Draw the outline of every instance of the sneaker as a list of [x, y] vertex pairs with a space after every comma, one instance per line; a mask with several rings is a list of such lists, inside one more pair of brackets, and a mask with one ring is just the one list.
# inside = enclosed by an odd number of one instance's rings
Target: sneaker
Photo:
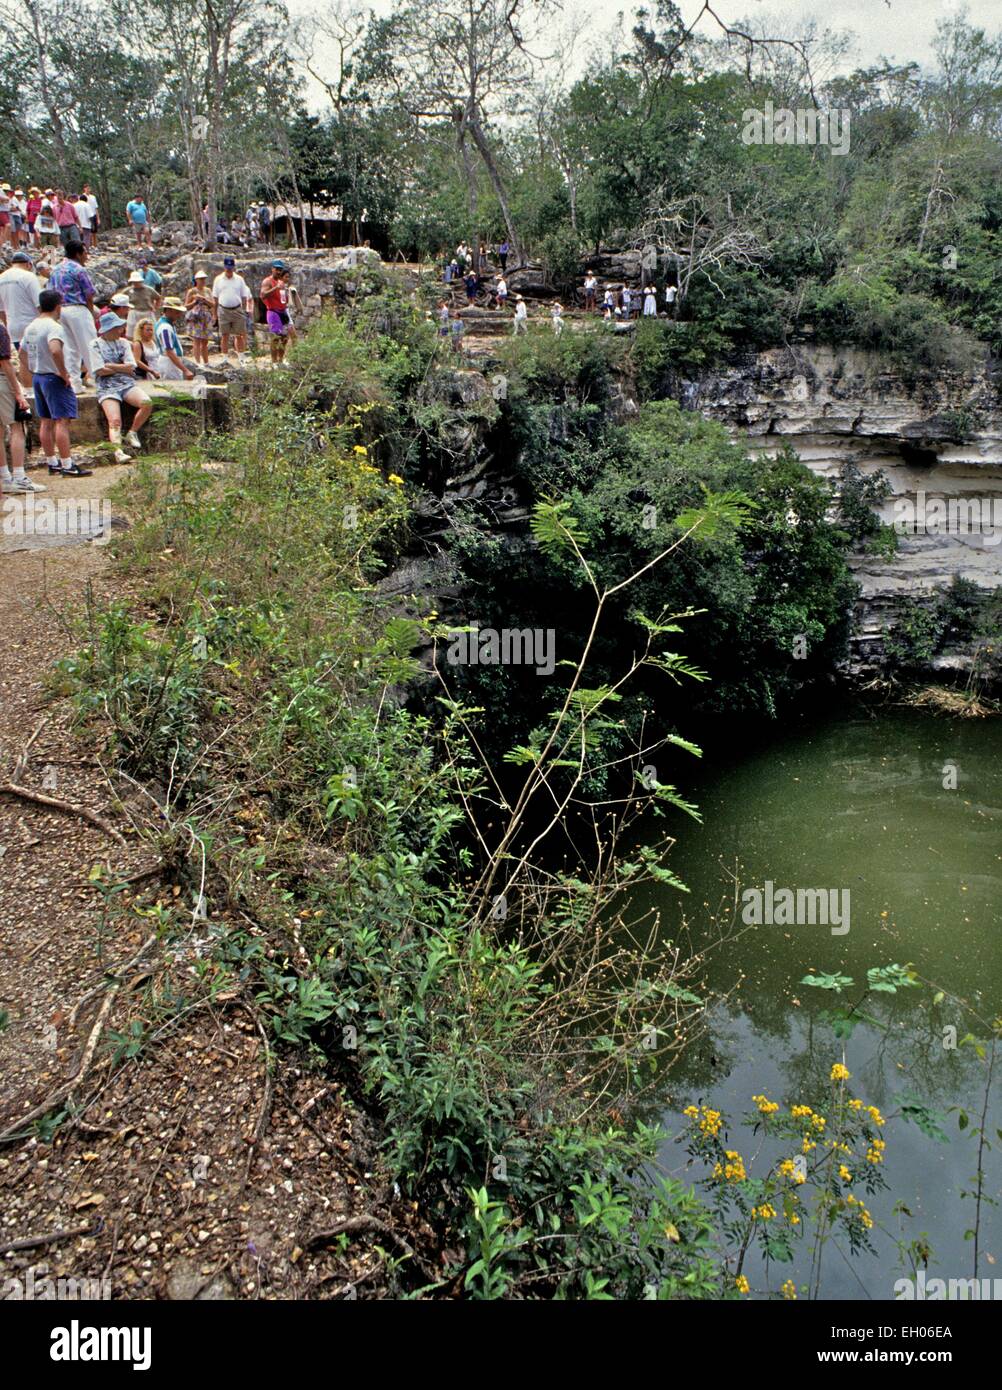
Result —
[[59, 474], [62, 470], [58, 460], [54, 462], [47, 460], [47, 467], [50, 475]]
[[129, 431], [126, 436], [126, 442], [131, 449], [136, 450], [140, 450], [142, 446], [141, 441], [138, 435], [135, 431]]
[[74, 462], [68, 467], [61, 466], [55, 470], [61, 476], [86, 477], [92, 475], [93, 470], [82, 467]]
[[115, 464], [124, 464], [132, 462], [131, 456], [121, 448], [116, 448], [113, 455]]
[[31, 492], [44, 492], [48, 489], [42, 484], [36, 483], [26, 477], [22, 477], [3, 482], [3, 492], [13, 494], [25, 494]]

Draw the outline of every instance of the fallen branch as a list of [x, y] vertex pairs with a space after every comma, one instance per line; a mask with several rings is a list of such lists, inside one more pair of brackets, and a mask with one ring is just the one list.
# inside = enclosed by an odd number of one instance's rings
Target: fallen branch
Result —
[[119, 831], [112, 826], [96, 813], [85, 807], [29, 790], [12, 781], [0, 784], [0, 794], [7, 794], [20, 799], [73, 815], [88, 822], [113, 839], [123, 847], [127, 847], [127, 843]]
[[94, 1224], [88, 1223], [78, 1227], [60, 1230], [46, 1234], [23, 1238], [12, 1242], [0, 1244], [0, 1255], [6, 1255], [12, 1253], [36, 1248], [79, 1236], [94, 1234], [97, 1228]]
[[273, 1093], [272, 1070], [272, 1054], [267, 1032], [257, 1013], [248, 1006], [245, 1001], [241, 1001], [250, 1014], [261, 1037], [264, 1048], [265, 1064], [265, 1077], [264, 1092], [256, 1126], [250, 1141], [240, 1192], [246, 1188], [256, 1151], [266, 1129], [271, 1109]]

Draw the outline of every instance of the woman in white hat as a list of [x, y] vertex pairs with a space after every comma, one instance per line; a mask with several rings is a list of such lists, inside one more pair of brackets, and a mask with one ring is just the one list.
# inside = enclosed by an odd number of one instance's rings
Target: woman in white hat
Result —
[[134, 451], [142, 448], [138, 432], [148, 419], [152, 410], [151, 398], [136, 383], [138, 370], [131, 346], [125, 339], [126, 321], [113, 312], [106, 312], [101, 316], [98, 326], [97, 351], [102, 365], [94, 372], [97, 398], [108, 424], [110, 441], [116, 463], [126, 463], [132, 460], [122, 447], [122, 404], [126, 403], [136, 410], [126, 442]]
[[195, 362], [205, 365], [209, 363], [209, 342], [213, 319], [214, 305], [212, 296], [207, 286], [207, 273], [203, 270], [194, 272], [193, 283], [185, 296], [186, 323], [188, 331], [192, 339], [192, 355]]
[[127, 329], [130, 339], [135, 335], [136, 327], [142, 317], [155, 317], [161, 302], [161, 297], [155, 288], [148, 284], [141, 270], [135, 268], [128, 277], [128, 291], [130, 306], [127, 322]]

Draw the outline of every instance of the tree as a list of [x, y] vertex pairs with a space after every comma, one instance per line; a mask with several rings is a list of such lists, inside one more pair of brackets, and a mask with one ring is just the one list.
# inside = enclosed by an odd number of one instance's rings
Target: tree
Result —
[[[540, 59], [530, 48], [532, 39], [524, 25], [538, 26], [555, 8], [554, 0], [432, 0], [418, 5], [402, 0], [388, 19], [371, 23], [368, 38], [365, 73], [392, 92], [413, 121], [449, 122], [468, 193], [469, 234], [474, 244], [480, 240], [477, 162], [487, 171], [517, 263], [525, 259], [521, 238], [514, 222], [507, 183], [501, 172], [494, 123], [522, 112], [534, 63]], [[406, 68], [390, 55], [407, 53]]]

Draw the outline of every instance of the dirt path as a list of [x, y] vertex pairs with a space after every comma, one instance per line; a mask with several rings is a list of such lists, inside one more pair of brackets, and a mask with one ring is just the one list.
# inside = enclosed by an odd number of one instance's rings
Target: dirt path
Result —
[[[394, 1194], [372, 1176], [373, 1142], [366, 1117], [327, 1073], [283, 1061], [269, 1079], [260, 1030], [251, 1010], [231, 998], [184, 1014], [174, 999], [169, 1024], [130, 1059], [111, 1065], [117, 1035], [128, 1042], [132, 1018], [149, 1016], [148, 986], [161, 967], [156, 946], [124, 974], [111, 997], [108, 973], [130, 962], [150, 934], [150, 919], [132, 910], [128, 892], [111, 930], [102, 927], [101, 898], [88, 878], [96, 864], [120, 880], [157, 865], [104, 774], [100, 741], [73, 729], [68, 702], [51, 698], [45, 684], [55, 662], [78, 648], [88, 585], [99, 604], [120, 587], [109, 548], [90, 542], [13, 551], [7, 536], [0, 563], [6, 621], [0, 677], [4, 715], [0, 725], [0, 779], [89, 809], [115, 828], [125, 844], [81, 818], [4, 793], [0, 804], [0, 1133], [68, 1085], [93, 1039], [96, 1045], [85, 1082], [24, 1137], [0, 1143], [0, 1297], [44, 1279], [104, 1280], [103, 1295], [118, 1298], [282, 1298], [377, 1297], [385, 1292], [385, 1265], [371, 1214], [379, 1208], [398, 1230], [415, 1216], [388, 1212]], [[44, 497], [106, 499], [122, 470], [104, 467], [85, 480], [37, 478], [50, 488]], [[361, 1216], [362, 1231], [344, 1253], [333, 1240], [311, 1250], [310, 1237], [349, 1216]], [[174, 952], [174, 981], [198, 978], [199, 948], [193, 932]], [[170, 895], [154, 874], [133, 886], [140, 908]]]

